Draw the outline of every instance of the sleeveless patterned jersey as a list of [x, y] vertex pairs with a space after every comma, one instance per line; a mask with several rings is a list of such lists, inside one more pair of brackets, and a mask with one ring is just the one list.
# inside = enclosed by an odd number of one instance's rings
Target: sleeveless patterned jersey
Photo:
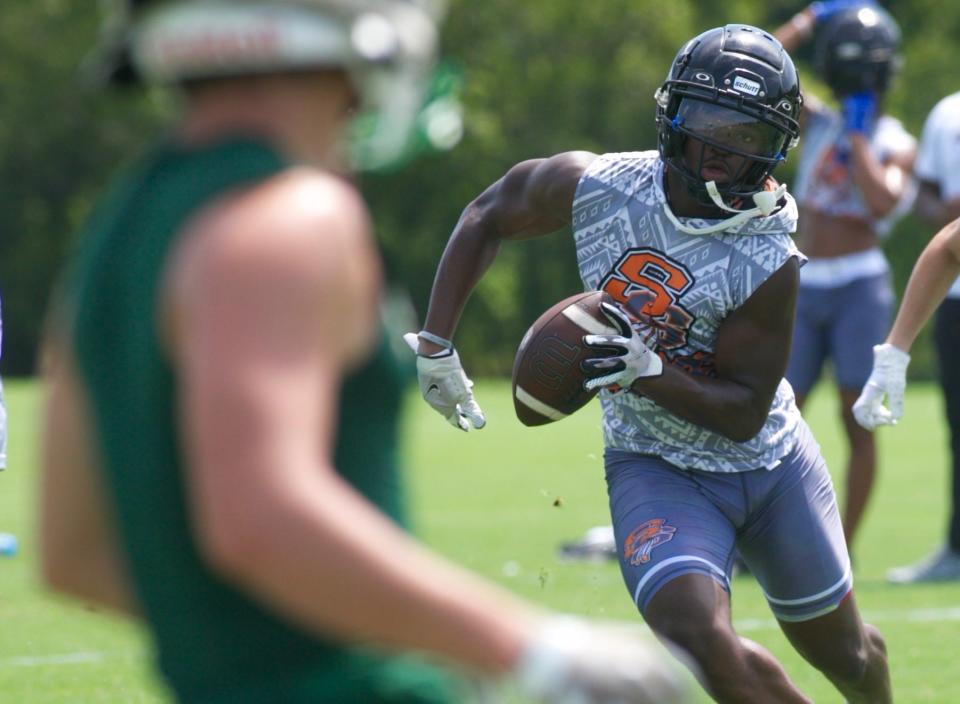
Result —
[[[662, 187], [664, 169], [656, 151], [602, 155], [594, 161], [579, 180], [573, 207], [573, 228], [580, 274], [587, 290], [603, 289], [626, 306], [638, 321], [638, 327], [664, 359], [694, 374], [714, 375], [714, 346], [719, 326], [730, 313], [742, 305], [767, 278], [793, 256], [803, 259], [789, 234], [796, 230], [797, 212], [792, 196], [786, 195], [786, 205], [768, 217], [754, 218], [739, 226], [713, 235], [691, 235], [678, 230], [665, 215], [666, 200]], [[764, 427], [755, 438], [741, 444], [683, 419], [638, 394], [601, 392], [605, 443], [609, 447], [658, 456], [679, 467], [718, 472], [735, 472], [774, 467], [795, 444], [800, 417], [790, 385], [781, 380]], [[712, 224], [717, 221], [681, 218], [686, 224]]]

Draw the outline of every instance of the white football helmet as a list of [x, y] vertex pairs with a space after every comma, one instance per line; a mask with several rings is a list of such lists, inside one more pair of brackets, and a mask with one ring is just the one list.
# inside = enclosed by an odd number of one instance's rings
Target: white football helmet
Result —
[[404, 151], [421, 110], [436, 56], [440, 3], [423, 0], [125, 0], [108, 28], [107, 47], [99, 64], [100, 77], [116, 83], [134, 80], [174, 84], [191, 80], [313, 68], [343, 68], [350, 76], [362, 100], [360, 121], [363, 126], [362, 167], [371, 169], [396, 160]]

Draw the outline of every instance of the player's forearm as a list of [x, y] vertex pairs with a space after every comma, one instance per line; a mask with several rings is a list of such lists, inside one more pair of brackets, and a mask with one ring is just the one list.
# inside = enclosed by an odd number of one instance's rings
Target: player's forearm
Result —
[[[464, 212], [444, 250], [433, 285], [424, 329], [447, 339], [451, 339], [468, 298], [479, 281], [495, 259], [501, 244], [500, 238], [491, 233], [491, 225], [485, 220], [484, 209], [473, 202]], [[430, 343], [421, 341], [427, 348], [431, 347]]]
[[896, 206], [903, 194], [906, 184], [905, 172], [895, 166], [886, 166], [880, 163], [872, 153], [868, 141], [864, 135], [856, 134], [851, 137], [853, 163], [852, 178], [872, 216], [878, 218], [888, 215]]
[[790, 53], [797, 49], [800, 45], [812, 36], [815, 22], [812, 12], [807, 8], [797, 13], [788, 21], [776, 29], [773, 34], [781, 43], [786, 51]]
[[920, 331], [944, 298], [948, 290], [960, 274], [960, 220], [956, 220], [939, 232], [921, 254], [912, 272], [896, 320], [886, 341], [904, 351], [909, 350]]
[[324, 637], [394, 648], [427, 651], [458, 662], [479, 672], [498, 673], [511, 668], [539, 616], [505, 591], [490, 586], [420, 547], [338, 478], [300, 488], [283, 498], [283, 510], [269, 510], [271, 497], [261, 497], [256, 506], [244, 507], [244, 533], [234, 533], [235, 545], [218, 561], [226, 574], [292, 620]]
[[772, 398], [762, 398], [747, 386], [731, 381], [704, 376], [690, 374], [665, 363], [663, 375], [638, 379], [632, 386], [634, 392], [647, 396], [674, 414], [694, 424], [720, 434], [736, 442], [744, 442], [754, 437], [762, 428], [768, 414]]

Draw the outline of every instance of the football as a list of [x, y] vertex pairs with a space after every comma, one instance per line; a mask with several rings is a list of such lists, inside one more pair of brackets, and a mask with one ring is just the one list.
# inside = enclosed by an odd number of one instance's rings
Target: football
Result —
[[587, 334], [618, 334], [602, 313], [600, 307], [600, 301], [614, 302], [609, 295], [599, 290], [571, 296], [553, 305], [534, 322], [523, 337], [515, 358], [512, 375], [513, 400], [517, 417], [526, 426], [538, 426], [559, 420], [575, 412], [591, 400], [599, 391], [586, 391], [582, 386], [586, 377], [581, 368], [581, 360], [599, 355], [583, 344], [582, 337]]

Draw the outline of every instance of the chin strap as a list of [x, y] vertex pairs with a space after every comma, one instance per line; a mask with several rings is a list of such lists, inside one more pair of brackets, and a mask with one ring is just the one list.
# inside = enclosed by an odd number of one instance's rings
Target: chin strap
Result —
[[737, 227], [755, 217], [770, 215], [776, 208], [777, 204], [787, 191], [787, 184], [781, 184], [773, 191], [759, 191], [751, 196], [756, 207], [745, 210], [739, 210], [729, 207], [723, 200], [718, 191], [715, 181], [706, 182], [706, 191], [714, 203], [721, 210], [736, 214], [715, 224], [700, 227], [684, 224], [674, 214], [665, 200], [664, 205], [664, 211], [671, 223], [678, 229], [688, 234], [709, 234]]

